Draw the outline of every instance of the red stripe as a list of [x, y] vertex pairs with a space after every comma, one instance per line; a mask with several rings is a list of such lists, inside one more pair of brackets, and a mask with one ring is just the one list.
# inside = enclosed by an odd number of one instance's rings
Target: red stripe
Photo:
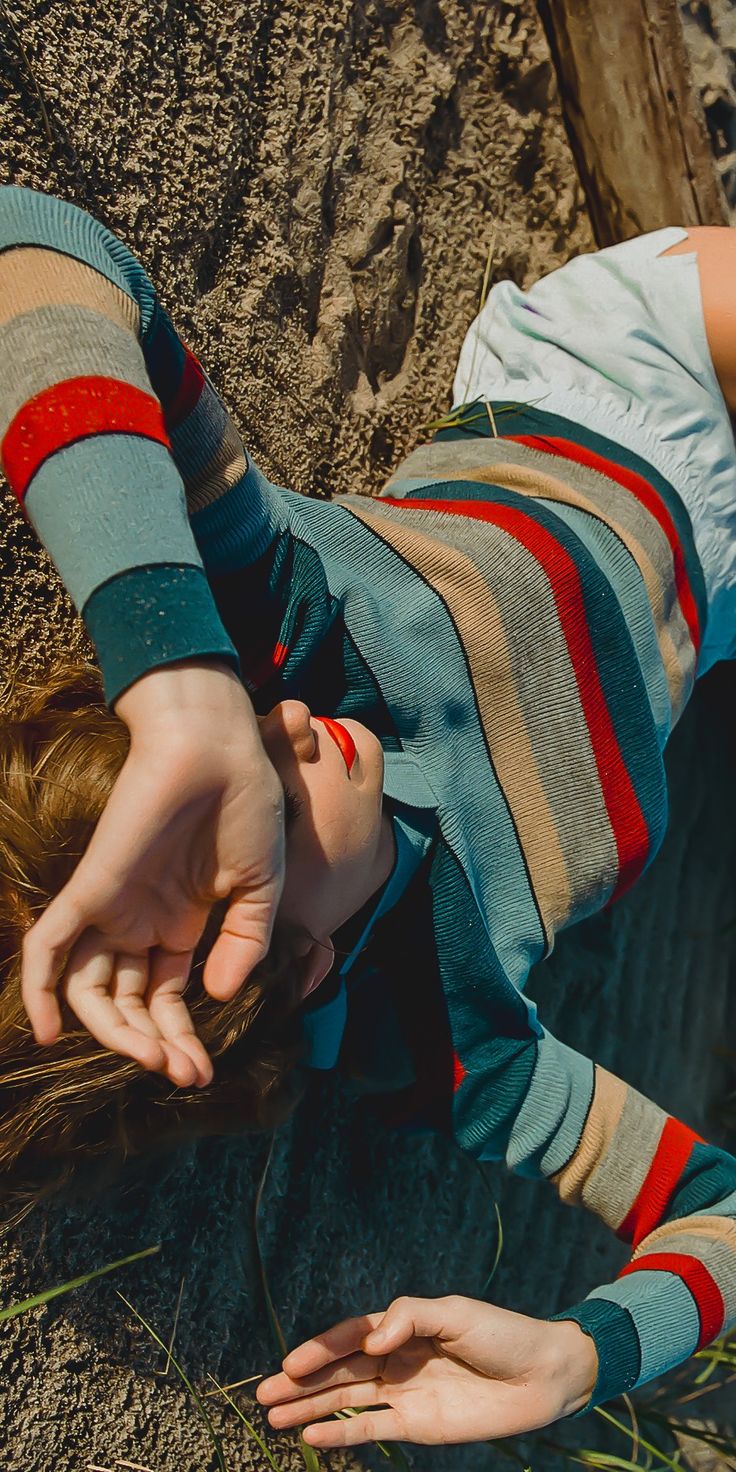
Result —
[[689, 583], [682, 547], [675, 525], [665, 504], [651, 485], [639, 474], [564, 438], [554, 436], [512, 435], [507, 438], [544, 452], [570, 459], [601, 472], [631, 492], [655, 519], [665, 534], [672, 553], [676, 588], [681, 609], [695, 650], [699, 650], [701, 641], [700, 623], [697, 606]]
[[284, 663], [288, 653], [287, 646], [278, 641], [272, 650], [260, 658], [256, 664], [248, 669], [247, 675], [252, 686], [257, 689], [267, 683]]
[[466, 1075], [466, 1071], [457, 1053], [453, 1053], [453, 1092], [456, 1093], [459, 1089]]
[[167, 427], [172, 430], [179, 426], [195, 407], [200, 397], [204, 384], [204, 373], [196, 357], [187, 346], [183, 344], [185, 356], [183, 368], [177, 391], [173, 397], [165, 406], [165, 414]]
[[632, 1206], [617, 1233], [623, 1240], [632, 1241], [634, 1248], [661, 1223], [695, 1143], [702, 1142], [701, 1137], [676, 1119], [668, 1117], [645, 1179]]
[[643, 869], [649, 849], [648, 830], [632, 783], [618, 744], [599, 678], [595, 656], [585, 615], [581, 581], [576, 565], [562, 545], [527, 512], [485, 501], [408, 500], [381, 496], [380, 502], [411, 510], [426, 510], [478, 519], [498, 526], [511, 535], [535, 557], [548, 579], [577, 683], [582, 709], [588, 728], [602, 792], [617, 847], [619, 875], [612, 899], [628, 887]]
[[0, 447], [0, 455], [8, 482], [21, 505], [33, 476], [50, 455], [82, 439], [101, 433], [127, 433], [153, 440], [170, 448], [160, 403], [155, 397], [125, 382], [100, 376], [85, 376], [63, 381], [48, 388], [26, 402], [11, 421]]
[[725, 1317], [725, 1306], [722, 1294], [716, 1282], [700, 1260], [685, 1254], [669, 1253], [647, 1254], [628, 1264], [618, 1275], [620, 1279], [634, 1272], [651, 1270], [668, 1272], [678, 1277], [685, 1283], [692, 1295], [697, 1308], [700, 1322], [700, 1331], [697, 1350], [709, 1344], [722, 1333]]

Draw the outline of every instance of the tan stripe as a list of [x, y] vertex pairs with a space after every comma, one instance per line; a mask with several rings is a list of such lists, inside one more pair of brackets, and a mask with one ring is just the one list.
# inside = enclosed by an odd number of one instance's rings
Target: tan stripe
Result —
[[608, 1152], [622, 1116], [627, 1093], [627, 1085], [596, 1064], [594, 1096], [579, 1144], [567, 1165], [556, 1175], [551, 1178], [564, 1202], [571, 1204], [580, 1204], [589, 1178]]
[[626, 1093], [618, 1123], [609, 1141], [607, 1150], [603, 1152], [582, 1188], [581, 1197], [582, 1203], [601, 1218], [612, 1230], [617, 1230], [628, 1214], [648, 1175], [667, 1117], [661, 1108], [629, 1086], [624, 1085]]
[[681, 712], [686, 675], [665, 612], [662, 580], [644, 547], [636, 537], [604, 511], [600, 505], [558, 478], [547, 473], [508, 463], [502, 462], [485, 467], [475, 466], [471, 471], [460, 469], [443, 471], [443, 480], [472, 480], [495, 485], [534, 497], [540, 497], [575, 506], [593, 514], [610, 526], [633, 557], [642, 576], [654, 617], [656, 632], [675, 717]]
[[34, 247], [24, 247], [0, 253], [0, 327], [22, 314], [44, 307], [77, 305], [96, 310], [113, 322], [138, 336], [140, 321], [139, 308], [135, 300], [94, 269], [83, 263], [55, 251]]
[[649, 1234], [632, 1255], [638, 1257], [652, 1251], [661, 1251], [664, 1240], [680, 1235], [702, 1236], [727, 1243], [736, 1252], [736, 1222], [733, 1218], [715, 1215], [709, 1216], [691, 1215], [684, 1218], [662, 1225]]
[[736, 1317], [736, 1221], [722, 1217], [704, 1217], [690, 1216], [660, 1227], [650, 1234], [633, 1254], [633, 1258], [645, 1264], [647, 1256], [661, 1251], [692, 1256], [701, 1262], [719, 1289], [724, 1301], [725, 1318], [724, 1331]]
[[185, 489], [188, 513], [192, 514], [213, 503], [228, 491], [245, 474], [247, 467], [247, 458], [242, 442], [233, 422], [228, 416], [225, 422], [225, 433], [222, 441], [209, 461], [191, 478], [185, 476]]
[[494, 766], [512, 811], [549, 942], [571, 912], [571, 886], [554, 819], [533, 753], [518, 696], [513, 668], [500, 612], [484, 577], [463, 554], [381, 514], [352, 505], [349, 510], [406, 558], [445, 601], [461, 637], [471, 671], [471, 676]]

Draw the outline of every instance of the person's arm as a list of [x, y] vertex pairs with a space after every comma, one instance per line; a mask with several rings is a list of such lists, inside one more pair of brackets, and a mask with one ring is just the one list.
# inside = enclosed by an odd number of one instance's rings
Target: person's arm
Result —
[[553, 1316], [557, 1320], [573, 1320], [594, 1340], [599, 1360], [598, 1377], [586, 1410], [664, 1373], [728, 1330], [736, 1320], [736, 1158], [710, 1145], [625, 1082], [564, 1045], [540, 1028], [500, 1069], [494, 1081], [494, 1099], [483, 1108], [473, 1108], [474, 1078], [466, 1076], [456, 1098], [459, 1139], [481, 1159], [502, 1156], [516, 1173], [549, 1179], [565, 1203], [584, 1205], [633, 1248], [632, 1258], [614, 1282], [597, 1287], [581, 1302]]
[[245, 567], [263, 554], [279, 531], [279, 500], [249, 465], [231, 420], [193, 355], [182, 345], [140, 264], [117, 238], [82, 210], [48, 195], [10, 187], [0, 189], [0, 455], [10, 486], [57, 568], [95, 644], [108, 702], [130, 728], [131, 750], [91, 843], [69, 882], [24, 938], [23, 998], [38, 1042], [53, 1042], [62, 1024], [55, 991], [64, 965], [66, 996], [79, 1018], [103, 1044], [164, 1072], [176, 1083], [205, 1082], [212, 1072], [181, 999], [196, 944], [214, 899], [231, 895], [231, 904], [205, 970], [205, 985], [218, 997], [232, 996], [268, 946], [283, 878], [283, 805], [280, 785], [263, 751], [250, 701], [236, 677], [239, 659], [221, 621], [199, 551], [214, 531], [231, 546], [233, 565]]
[[[517, 1173], [551, 1179], [563, 1200], [585, 1205], [634, 1248], [633, 1257], [614, 1282], [594, 1289], [584, 1301], [544, 1321], [468, 1298], [398, 1299], [386, 1310], [333, 1325], [286, 1355], [281, 1371], [259, 1385], [258, 1396], [278, 1430], [306, 1423], [305, 1440], [314, 1447], [331, 1448], [390, 1438], [422, 1443], [477, 1441], [526, 1433], [569, 1415], [580, 1414], [667, 1371], [731, 1327], [736, 1319], [736, 1159], [711, 1146], [627, 1085], [542, 1032], [523, 1027], [524, 1000], [508, 1006], [518, 1025], [486, 1046], [484, 1066], [464, 1073], [457, 1095], [457, 1133], [462, 1145], [480, 1159], [501, 1158]], [[353, 1406], [365, 1414], [337, 1421], [321, 1419]]]
[[279, 523], [279, 500], [249, 463], [234, 424], [193, 354], [182, 344], [141, 265], [122, 242], [91, 216], [65, 201], [23, 188], [0, 187], [0, 450], [5, 474], [22, 510], [49, 553], [87, 627], [99, 659], [109, 705], [146, 671], [185, 659], [214, 658], [239, 671], [238, 655], [224, 628], [205, 574], [201, 551], [216, 522], [219, 536], [231, 540], [239, 567], [257, 560], [273, 540]]

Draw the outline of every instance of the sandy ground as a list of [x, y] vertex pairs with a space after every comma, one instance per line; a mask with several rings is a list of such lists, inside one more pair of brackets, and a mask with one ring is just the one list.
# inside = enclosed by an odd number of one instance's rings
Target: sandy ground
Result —
[[[311, 494], [375, 487], [436, 411], [448, 406], [454, 360], [478, 296], [492, 228], [497, 226], [494, 273], [525, 283], [593, 243], [557, 106], [548, 58], [531, 0], [415, 0], [411, 3], [185, 3], [16, 0], [13, 32], [0, 9], [0, 179], [60, 192], [97, 213], [141, 255], [175, 320], [230, 403], [254, 455], [270, 475]], [[736, 818], [732, 671], [705, 680], [671, 747], [673, 830], [652, 871], [614, 912], [567, 935], [532, 987], [548, 1025], [703, 1130], [730, 1083], [729, 1065], [714, 1051], [736, 1036], [733, 1000]], [[397, 1292], [480, 1291], [496, 1246], [489, 1190], [472, 1165], [440, 1142], [382, 1135], [327, 1082], [317, 1088], [278, 1140], [264, 1205], [264, 1238], [274, 1293], [289, 1340], [348, 1312], [382, 1304]], [[164, 1244], [158, 1258], [116, 1281], [166, 1339], [184, 1278], [176, 1347], [190, 1374], [234, 1381], [273, 1362], [251, 1247], [253, 1200], [263, 1141], [213, 1142], [128, 1174], [123, 1197], [33, 1219], [2, 1251], [0, 1301], [7, 1302], [152, 1242]], [[197, 1413], [105, 1282], [5, 1327], [0, 1342], [2, 1468], [10, 1472], [72, 1472], [125, 1457], [157, 1472], [204, 1472], [212, 1463]], [[615, 1269], [623, 1254], [597, 1224], [558, 1206], [550, 1191], [494, 1173], [490, 1184], [503, 1212], [506, 1246], [495, 1287], [500, 1302], [530, 1311], [551, 1312]], [[22, 646], [30, 667], [41, 668], [50, 643], [84, 648], [84, 635], [45, 555], [6, 497], [1, 528], [3, 648]], [[497, 1467], [498, 1454], [481, 1449], [416, 1451], [414, 1466], [432, 1472]], [[229, 1412], [223, 1416], [231, 1471], [258, 1466]], [[42, 93], [55, 141], [46, 138], [29, 62]], [[550, 1466], [548, 1453], [535, 1453], [534, 1472]], [[301, 1465], [285, 1447], [284, 1466]]]

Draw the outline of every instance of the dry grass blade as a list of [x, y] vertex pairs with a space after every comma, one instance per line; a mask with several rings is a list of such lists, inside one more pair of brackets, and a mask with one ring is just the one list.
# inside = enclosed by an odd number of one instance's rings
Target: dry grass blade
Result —
[[0, 0], [0, 9], [14, 37], [26, 71], [37, 97], [47, 137], [51, 145], [54, 146], [55, 140], [44, 98], [29, 58], [20, 32], [8, 10], [4, 0]]
[[[681, 1472], [681, 1467], [679, 1462], [670, 1457], [660, 1449], [639, 1435], [638, 1440], [639, 1445], [659, 1460], [660, 1465], [675, 1469], [675, 1472]], [[625, 1435], [633, 1438], [633, 1434], [627, 1426], [602, 1407], [597, 1407], [594, 1412], [600, 1417], [608, 1422]], [[624, 1464], [628, 1467], [636, 1466], [630, 1460], [626, 1460]]]
[[632, 1445], [631, 1458], [638, 1466], [638, 1454], [640, 1446], [640, 1441], [639, 1426], [635, 1408], [632, 1401], [628, 1395], [623, 1394], [622, 1398], [629, 1413], [631, 1423]]
[[[227, 1472], [226, 1464], [220, 1438], [215, 1430], [202, 1399], [191, 1382], [177, 1359], [172, 1352], [171, 1362], [182, 1381], [194, 1400], [206, 1426], [216, 1454], [219, 1472]], [[167, 1348], [164, 1342], [153, 1328], [124, 1296], [119, 1290], [115, 1290], [130, 1311], [164, 1352]]]
[[183, 1294], [185, 1280], [185, 1276], [182, 1276], [178, 1293], [172, 1329], [167, 1352], [167, 1361], [164, 1369], [154, 1372], [167, 1378], [171, 1363], [171, 1357], [177, 1329]]
[[86, 1464], [85, 1472], [114, 1472], [117, 1468], [130, 1469], [130, 1472], [153, 1472], [153, 1469], [144, 1466], [124, 1459], [117, 1459], [115, 1463], [115, 1468], [104, 1468], [96, 1464]]
[[209, 1376], [216, 1388], [216, 1392], [221, 1394], [236, 1413], [245, 1426], [249, 1434], [261, 1450], [273, 1472], [282, 1472], [282, 1470], [262, 1437], [235, 1402], [224, 1387], [220, 1386], [211, 1373]]
[[225, 1393], [254, 1383], [254, 1382], [263, 1378], [263, 1374], [260, 1372], [239, 1381], [231, 1383], [223, 1387], [218, 1386], [216, 1390], [204, 1392], [205, 1396], [211, 1396], [220, 1392]]
[[[498, 226], [494, 223], [489, 243], [482, 285], [478, 313], [482, 312], [486, 302], [490, 277], [492, 268]], [[473, 379], [480, 333], [477, 327], [474, 335], [473, 348], [470, 366], [463, 397], [467, 402], [468, 392]]]
[[[268, 1153], [256, 1194], [254, 1209], [254, 1243], [256, 1256], [266, 1309], [272, 1336], [282, 1359], [287, 1354], [287, 1346], [273, 1300], [267, 1275], [260, 1237], [260, 1216], [265, 1186], [269, 1175], [275, 1144], [275, 1132], [271, 1137]], [[321, 1472], [321, 1465], [315, 1449], [305, 1443], [300, 1433], [299, 1438], [299, 1448], [307, 1472]]]
[[82, 1286], [95, 1279], [112, 1272], [119, 1268], [154, 1254], [160, 1250], [160, 1243], [125, 1257], [103, 1267], [78, 1277], [54, 1288], [44, 1290], [16, 1304], [0, 1309], [0, 1322], [7, 1321], [32, 1308], [44, 1304], [56, 1297]]
[[648, 1412], [646, 1418], [658, 1426], [665, 1428], [672, 1434], [682, 1435], [703, 1442], [732, 1461], [736, 1458], [736, 1439], [726, 1433], [719, 1432], [703, 1426], [694, 1426], [685, 1421], [680, 1422], [656, 1412]]

